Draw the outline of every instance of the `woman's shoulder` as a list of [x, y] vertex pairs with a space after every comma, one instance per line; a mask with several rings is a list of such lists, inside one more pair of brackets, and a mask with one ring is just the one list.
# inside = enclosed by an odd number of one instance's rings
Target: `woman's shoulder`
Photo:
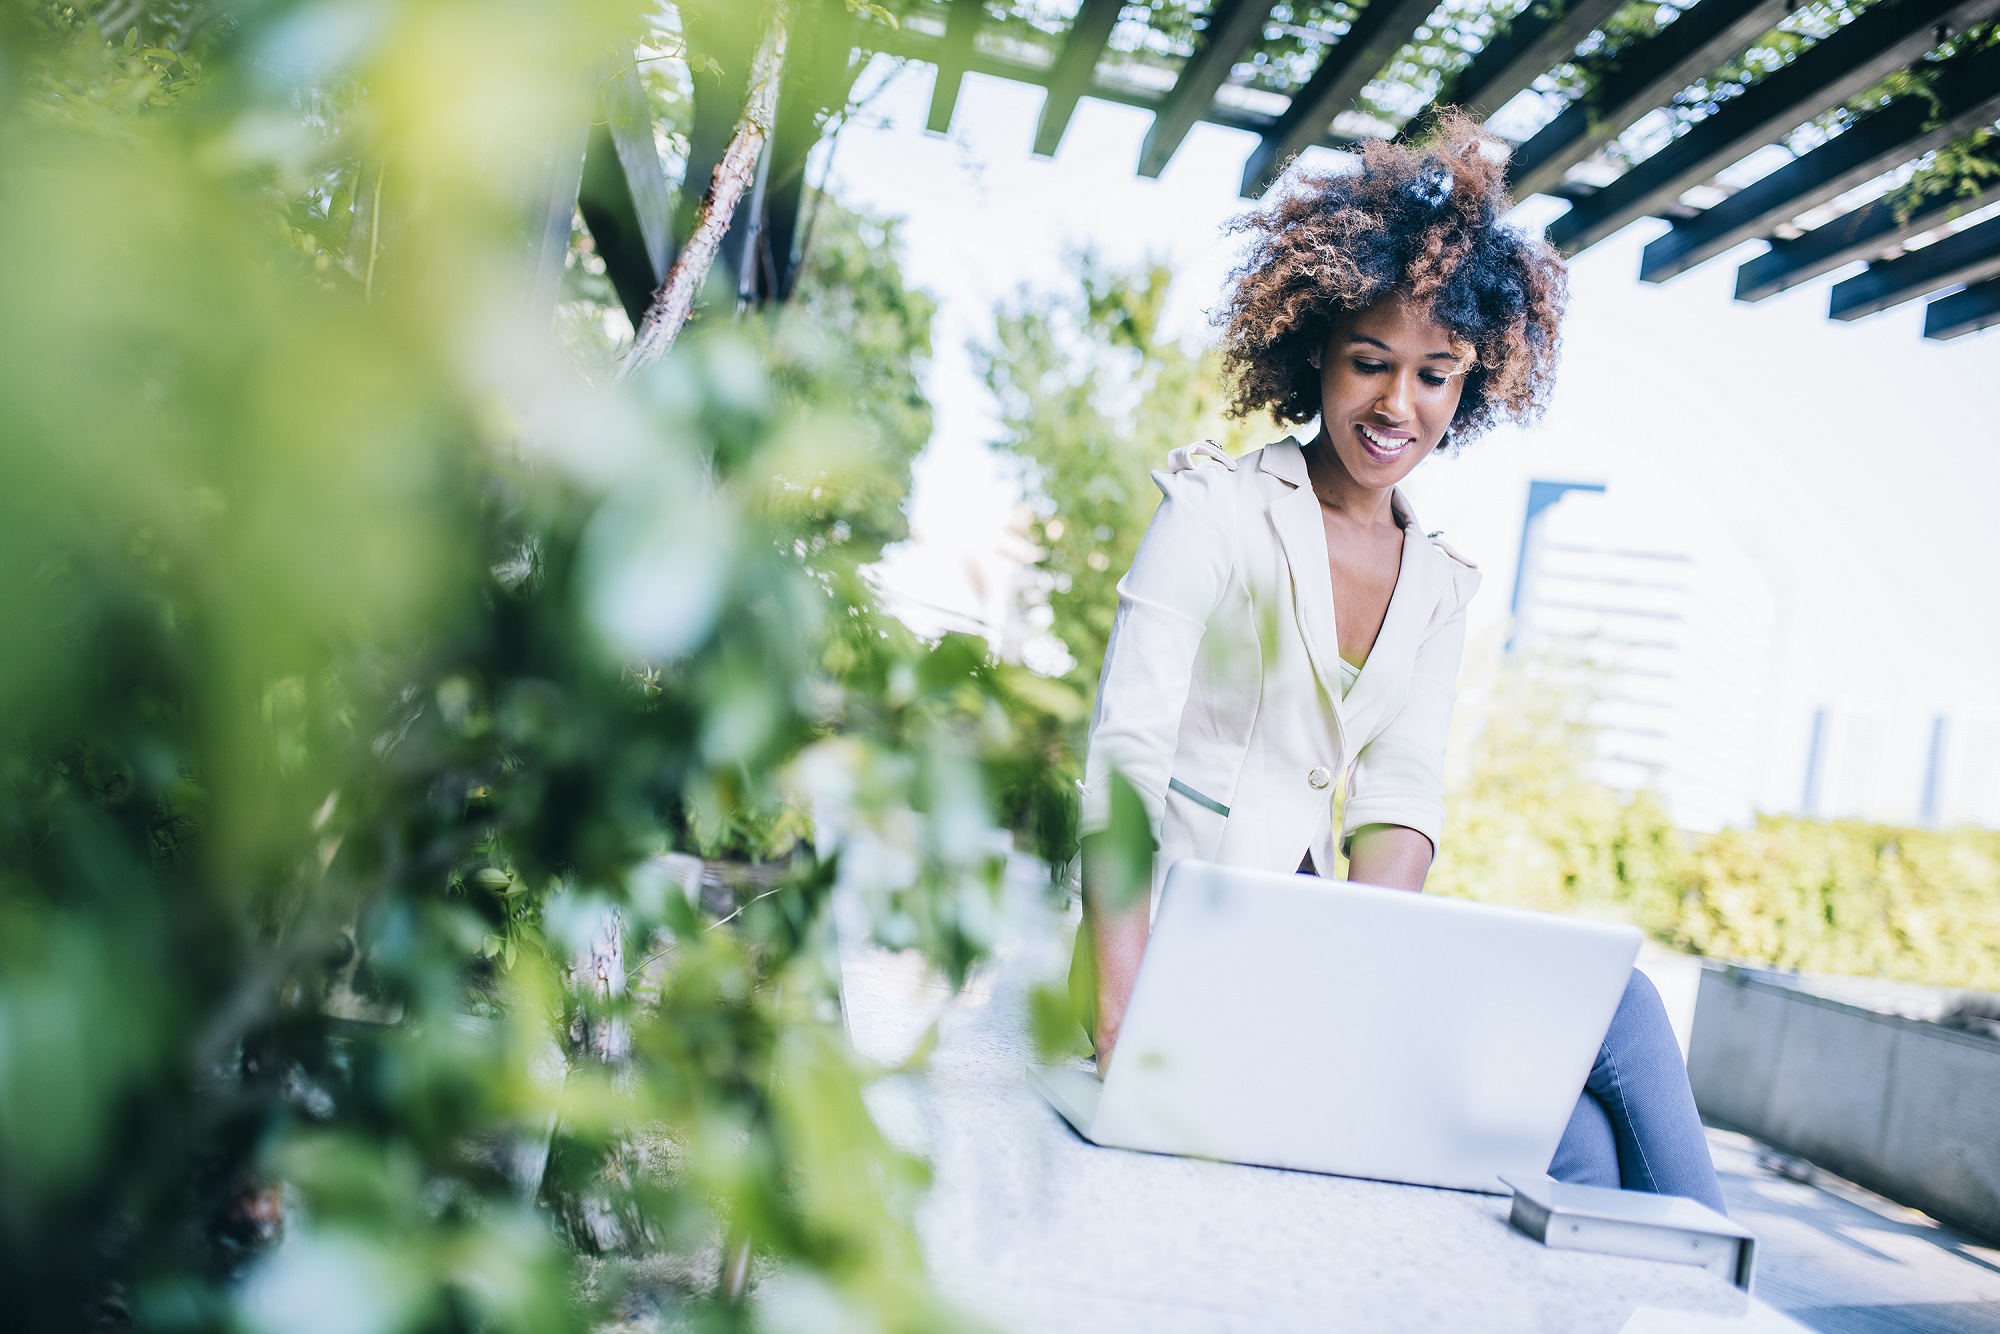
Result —
[[1425, 535], [1432, 550], [1439, 560], [1450, 580], [1456, 594], [1457, 605], [1462, 608], [1478, 590], [1483, 577], [1476, 563], [1445, 541], [1442, 531], [1433, 531]]
[[1162, 497], [1163, 513], [1169, 509], [1179, 516], [1177, 521], [1237, 527], [1247, 508], [1256, 506], [1258, 496], [1268, 482], [1260, 470], [1261, 449], [1234, 458], [1214, 440], [1199, 440], [1171, 451], [1163, 466], [1150, 474]]
[[1203, 439], [1172, 450], [1167, 458], [1165, 471], [1170, 475], [1193, 471], [1204, 468], [1237, 471], [1237, 462], [1213, 439]]
[[1171, 450], [1162, 467], [1152, 470], [1151, 475], [1165, 502], [1183, 508], [1206, 508], [1224, 500], [1238, 480], [1239, 464], [1212, 440], [1203, 440]]
[[1478, 589], [1482, 576], [1476, 563], [1446, 540], [1443, 531], [1426, 529], [1414, 512], [1406, 496], [1399, 489], [1392, 494], [1392, 507], [1398, 522], [1406, 531], [1424, 537], [1432, 559], [1456, 593], [1455, 606], [1462, 607]]
[[1269, 482], [1272, 474], [1269, 456], [1288, 445], [1296, 453], [1297, 445], [1290, 440], [1262, 447], [1233, 457], [1213, 439], [1202, 439], [1169, 452], [1164, 467], [1153, 472], [1154, 481], [1170, 496], [1176, 490], [1191, 490], [1219, 495], [1253, 493]]
[[1476, 562], [1460, 552], [1445, 540], [1442, 530], [1426, 533], [1427, 539], [1436, 550], [1457, 566], [1467, 570], [1477, 572], [1479, 568]]

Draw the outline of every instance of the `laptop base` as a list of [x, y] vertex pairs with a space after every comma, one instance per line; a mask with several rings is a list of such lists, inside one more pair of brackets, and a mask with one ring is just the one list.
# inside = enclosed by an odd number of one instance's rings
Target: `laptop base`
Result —
[[1072, 1067], [1030, 1065], [1027, 1070], [1030, 1082], [1041, 1096], [1084, 1138], [1096, 1142], [1091, 1133], [1103, 1087], [1094, 1073]]

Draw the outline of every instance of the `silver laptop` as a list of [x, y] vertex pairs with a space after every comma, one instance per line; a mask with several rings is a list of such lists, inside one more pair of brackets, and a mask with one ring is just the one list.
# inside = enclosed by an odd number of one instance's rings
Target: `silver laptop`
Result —
[[1168, 875], [1108, 1078], [1075, 1068], [1030, 1067], [1031, 1082], [1081, 1135], [1102, 1146], [1503, 1194], [1502, 1176], [1542, 1175], [1553, 1156], [1629, 977], [1642, 936], [1634, 928], [1386, 889], [1183, 860]]

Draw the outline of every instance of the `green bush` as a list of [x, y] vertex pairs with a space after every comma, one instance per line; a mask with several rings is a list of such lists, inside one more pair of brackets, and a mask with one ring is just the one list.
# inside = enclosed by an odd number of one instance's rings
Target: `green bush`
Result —
[[1547, 910], [1603, 914], [1631, 921], [1668, 946], [1714, 957], [1793, 969], [1880, 977], [1938, 985], [2000, 990], [2000, 832], [1971, 829], [1944, 831], [1766, 815], [1747, 828], [1692, 835], [1675, 829], [1654, 794], [1622, 795], [1591, 779], [1592, 734], [1583, 717], [1588, 685], [1551, 676], [1533, 662], [1499, 668], [1497, 689], [1473, 704], [1455, 743], [1467, 756], [1451, 792], [1445, 841], [1428, 885], [1438, 892]]
[[1173, 449], [1212, 436], [1236, 454], [1257, 446], [1259, 426], [1224, 419], [1217, 361], [1162, 336], [1160, 324], [1173, 275], [1162, 263], [1122, 271], [1082, 253], [1074, 257], [1079, 283], [1074, 291], [1023, 292], [999, 315], [994, 340], [977, 351], [984, 378], [1000, 406], [1002, 453], [1016, 464], [1034, 517], [1028, 537], [1036, 546], [1025, 613], [1041, 636], [1028, 655], [1046, 675], [1015, 666], [1008, 677], [1024, 763], [1002, 790], [1006, 819], [1048, 857], [1059, 880], [1077, 855], [1074, 781], [1081, 777], [1086, 727], [1116, 606], [1116, 583], [1128, 567], [1160, 494], [1148, 476]]
[[886, 1144], [865, 1113], [832, 993], [830, 895], [853, 892], [881, 939], [922, 949], [954, 981], [991, 945], [1000, 864], [989, 835], [994, 794], [1029, 767], [1008, 717], [1019, 693], [976, 641], [919, 642], [877, 614], [861, 571], [898, 532], [908, 457], [928, 412], [910, 393], [929, 310], [882, 261], [836, 241], [803, 300], [782, 318], [708, 316], [650, 376], [596, 385], [562, 352], [528, 268], [560, 144], [583, 123], [604, 54], [639, 31], [639, 6], [282, 3], [121, 9], [115, 34], [65, 4], [9, 9], [0, 92], [0, 651], [0, 1301], [9, 1329], [562, 1330], [659, 1315], [681, 1327], [738, 1328], [751, 1318], [718, 1275], [743, 1255], [811, 1290], [827, 1315], [899, 1330], [949, 1323], [925, 1286], [907, 1213], [924, 1168]]
[[1946, 831], [1904, 828], [1852, 821], [1822, 822], [1765, 816], [1751, 829], [1725, 831], [1699, 839], [1690, 858], [1693, 893], [1684, 899], [1678, 932], [1689, 948], [1714, 956], [1765, 962], [1784, 967], [2000, 991], [2000, 832], [1970, 829]]

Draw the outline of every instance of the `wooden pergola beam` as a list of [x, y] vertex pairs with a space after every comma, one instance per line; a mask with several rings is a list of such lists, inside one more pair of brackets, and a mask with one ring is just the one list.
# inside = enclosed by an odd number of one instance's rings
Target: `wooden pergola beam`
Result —
[[653, 137], [653, 121], [635, 65], [629, 56], [599, 84], [598, 121], [590, 131], [576, 203], [619, 300], [636, 326], [672, 262], [676, 250], [672, 189]]
[[2000, 201], [2000, 144], [1991, 144], [1981, 153], [1994, 168], [1984, 189], [1967, 196], [1952, 190], [1929, 195], [1905, 210], [1894, 193], [1868, 203], [1797, 238], [1773, 241], [1769, 250], [1739, 266], [1734, 298], [1754, 303], [1814, 279], [1857, 260], [1870, 259], [1912, 237], [1932, 229], [1956, 216]]
[[1510, 187], [1517, 196], [1552, 191], [1572, 166], [1584, 160], [1653, 108], [1660, 106], [1774, 26], [1787, 12], [1786, 0], [1702, 0], [1653, 37], [1620, 53], [1615, 65], [1600, 85], [1576, 100], [1520, 147], [1509, 166]]
[[673, 261], [676, 247], [672, 218], [673, 192], [654, 135], [653, 118], [635, 61], [628, 60], [604, 89], [600, 100], [606, 123], [634, 207], [635, 217], [657, 284]]
[[1438, 96], [1409, 119], [1399, 139], [1418, 139], [1432, 127], [1441, 106], [1457, 106], [1484, 120], [1564, 60], [1626, 0], [1575, 0], [1566, 6], [1545, 0], [1534, 0], [1438, 90]]
[[1924, 337], [1937, 340], [1948, 340], [1983, 330], [2000, 322], [2000, 277], [1983, 282], [1929, 303], [1925, 314]]
[[860, 65], [851, 56], [857, 21], [841, 4], [820, 4], [803, 10], [799, 20], [799, 36], [781, 88], [773, 137], [767, 149], [770, 159], [763, 224], [760, 230], [760, 262], [768, 265], [768, 282], [757, 285], [761, 298], [782, 301], [790, 299], [808, 239], [798, 234], [805, 193], [805, 170], [812, 150], [819, 141], [824, 116], [847, 101]]
[[[974, 51], [965, 70], [1036, 87], [1048, 88], [1053, 76], [1053, 68], [1014, 57]], [[866, 49], [898, 57], [934, 63], [939, 59], [943, 39], [933, 35], [879, 28], [867, 32]], [[1084, 95], [1103, 101], [1158, 114], [1169, 95], [1119, 79], [1097, 76]], [[1276, 124], [1279, 117], [1240, 107], [1212, 103], [1197, 120], [1262, 136]], [[1356, 141], [1349, 137], [1327, 133], [1319, 139], [1319, 145], [1337, 150], [1352, 147]]]
[[1987, 11], [1993, 0], [1889, 0], [1872, 8], [1726, 102], [1704, 120], [1556, 220], [1548, 228], [1548, 240], [1569, 254], [1596, 243], [1641, 217], [1661, 212], [1682, 194], [1763, 145], [1774, 142], [1803, 123], [1858, 94], [1891, 73], [1913, 62], [1937, 43], [1940, 24], [1956, 30]]
[[2000, 46], [1957, 55], [1940, 67], [1927, 96], [1909, 95], [1865, 115], [1835, 137], [1647, 244], [1642, 256], [1641, 279], [1657, 283], [1680, 274], [1769, 229], [2000, 117]]
[[2000, 275], [2000, 219], [1993, 219], [1950, 235], [1894, 259], [1872, 263], [1863, 272], [1833, 286], [1829, 302], [1829, 318], [1850, 322], [1951, 286], [1978, 284]]
[[1204, 30], [1200, 45], [1184, 64], [1175, 83], [1162, 102], [1141, 148], [1138, 174], [1148, 178], [1158, 178], [1196, 123], [1211, 109], [1216, 96], [1235, 66], [1258, 40], [1274, 6], [1273, 0], [1220, 0]]
[[937, 72], [926, 126], [931, 133], [944, 134], [948, 132], [978, 31], [985, 18], [984, 0], [951, 0], [942, 45], [935, 62]]
[[1036, 156], [1053, 157], [1079, 102], [1094, 82], [1095, 71], [1123, 7], [1123, 0], [1083, 0], [1051, 73], [1047, 95], [1039, 117], [1032, 150]]
[[[1918, 59], [1944, 35], [1983, 17], [1995, 0], [1884, 0], [1732, 98], [1649, 158], [1605, 187], [1561, 186], [1563, 173], [1649, 111], [1665, 106], [1776, 25], [1788, 0], [1700, 0], [1655, 36], [1618, 53], [1594, 88], [1521, 146], [1509, 170], [1514, 191], [1558, 190], [1574, 204], [1550, 229], [1551, 240], [1574, 253], [1647, 213], [1671, 213], [1679, 221], [1646, 250], [1641, 277], [1654, 282], [1681, 273], [2000, 117], [2000, 46], [1959, 53], [1926, 69], [1927, 89], [1861, 113], [1844, 131], [1700, 213], [1677, 205], [1685, 190]], [[945, 31], [900, 29], [845, 13], [809, 40], [801, 23], [801, 60], [787, 73], [749, 224], [733, 230], [754, 241], [744, 294], [782, 300], [790, 294], [799, 261], [803, 168], [826, 112], [875, 50], [940, 66], [931, 104], [932, 129], [947, 129], [965, 73], [977, 72], [1047, 89], [1032, 146], [1039, 157], [1055, 154], [1083, 96], [1150, 111], [1155, 117], [1139, 156], [1142, 176], [1163, 172], [1197, 120], [1249, 131], [1259, 138], [1242, 180], [1245, 194], [1262, 193], [1305, 146], [1353, 147], [1330, 129], [1430, 15], [1437, 0], [1370, 0], [1279, 115], [1215, 100], [1271, 19], [1273, 0], [1219, 0], [1167, 91], [1099, 70], [1125, 0], [1082, 0], [1068, 34], [1029, 50], [977, 40], [990, 0], [943, 0]], [[1873, 266], [1835, 291], [1834, 316], [1848, 319], [1964, 281], [1972, 288], [1934, 303], [1927, 329], [1936, 338], [1987, 326], [2000, 268], [2000, 222]], [[1618, 8], [1618, 0], [1537, 0], [1501, 30], [1406, 128], [1404, 138], [1419, 134], [1447, 98], [1490, 113], [1562, 63]], [[1756, 300], [1857, 259], [1867, 259], [2000, 195], [2000, 182], [1973, 198], [1939, 195], [1915, 201], [1901, 218], [1894, 199], [1880, 199], [1797, 239], [1776, 241], [1738, 274], [1738, 298]], [[690, 173], [700, 175], [730, 97], [703, 88], [691, 134]], [[595, 159], [625, 155], [605, 130]], [[831, 94], [818, 86], [836, 65], [847, 81]], [[652, 269], [659, 240], [648, 236], [644, 268]], [[2000, 140], [1982, 152], [2000, 164]], [[839, 0], [816, 0], [831, 15]]]
[[652, 266], [631, 196], [608, 128], [600, 122], [590, 128], [575, 204], [617, 299], [636, 328], [665, 272]]
[[1436, 7], [1436, 0], [1371, 0], [1340, 40], [1329, 48], [1317, 70], [1261, 140], [1248, 161], [1239, 192], [1246, 198], [1259, 197], [1274, 183], [1286, 164], [1305, 148], [1317, 143], [1328, 133], [1332, 119], [1355, 104], [1361, 92]]

